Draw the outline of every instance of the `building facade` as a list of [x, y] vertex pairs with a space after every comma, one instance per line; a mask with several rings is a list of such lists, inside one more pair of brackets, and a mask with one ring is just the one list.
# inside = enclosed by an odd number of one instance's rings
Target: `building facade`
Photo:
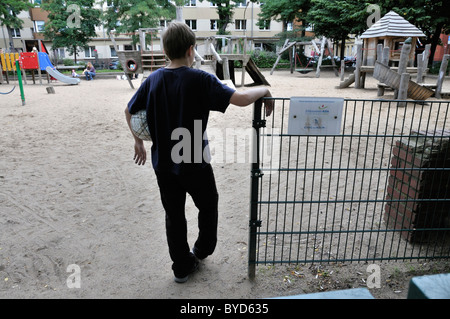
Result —
[[[256, 24], [259, 20], [258, 15], [261, 11], [260, 4], [244, 0], [237, 2], [232, 21], [227, 27], [230, 36], [239, 37], [246, 37], [251, 40], [252, 49], [257, 48], [263, 48], [266, 43], [272, 43], [278, 40], [275, 36], [283, 31], [283, 23], [274, 21], [267, 21], [262, 28]], [[40, 50], [47, 50], [51, 57], [59, 61], [63, 59], [74, 59], [74, 56], [70, 56], [64, 48], [52, 48], [52, 42], [45, 39], [43, 33], [45, 24], [48, 19], [48, 14], [40, 8], [41, 0], [29, 0], [36, 6], [28, 11], [22, 11], [18, 17], [24, 21], [21, 29], [11, 30], [14, 47], [20, 51], [30, 51], [35, 47]], [[181, 7], [181, 20], [190, 26], [197, 36], [197, 42], [202, 43], [206, 38], [217, 35], [218, 16], [216, 7], [210, 1], [186, 0], [185, 6]], [[127, 50], [140, 49], [139, 44], [134, 46], [129, 35], [115, 35], [116, 47], [103, 26], [99, 24], [96, 28], [97, 36], [89, 42], [89, 47], [82, 52], [77, 54], [77, 60], [86, 61], [100, 60], [104, 64], [116, 58], [116, 50]], [[0, 26], [0, 47], [6, 52], [9, 48], [10, 37], [6, 27]], [[157, 50], [161, 49], [159, 40], [155, 40], [150, 49]], [[107, 5], [99, 0], [96, 7], [104, 11]], [[163, 28], [171, 21], [161, 20], [159, 27]]]

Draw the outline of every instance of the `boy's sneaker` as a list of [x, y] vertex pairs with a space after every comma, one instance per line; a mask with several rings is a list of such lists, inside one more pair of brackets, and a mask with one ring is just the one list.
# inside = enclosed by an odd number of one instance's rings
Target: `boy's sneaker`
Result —
[[193, 273], [198, 270], [199, 266], [199, 261], [195, 258], [193, 267], [192, 268], [185, 276], [179, 276], [175, 275], [174, 280], [177, 283], [184, 283], [189, 279], [189, 275]]

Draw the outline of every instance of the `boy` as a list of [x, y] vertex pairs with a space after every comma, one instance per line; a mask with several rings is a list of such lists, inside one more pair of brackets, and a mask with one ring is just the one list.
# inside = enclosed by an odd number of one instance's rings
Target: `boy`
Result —
[[[215, 76], [203, 71], [190, 68], [195, 59], [195, 34], [185, 23], [171, 23], [162, 36], [164, 49], [170, 61], [169, 65], [152, 73], [140, 87], [128, 104], [125, 110], [127, 122], [130, 127], [131, 114], [143, 109], [147, 109], [147, 119], [152, 139], [152, 161], [160, 191], [161, 200], [166, 213], [166, 233], [175, 281], [179, 283], [186, 282], [189, 274], [198, 269], [198, 261], [213, 253], [217, 241], [218, 195], [211, 165], [204, 159], [203, 151], [209, 141], [203, 139], [210, 111], [224, 112], [230, 103], [239, 106], [247, 106], [262, 97], [271, 97], [267, 88], [255, 88], [241, 93], [221, 83]], [[198, 217], [199, 234], [191, 253], [187, 240], [187, 228], [185, 216], [185, 201], [187, 192], [191, 197], [199, 210]], [[146, 161], [146, 150], [142, 140], [133, 135], [135, 140], [135, 164], [144, 165]], [[180, 138], [180, 129], [190, 133], [190, 149], [185, 147], [179, 151], [177, 144], [183, 142]], [[269, 116], [273, 106], [272, 102], [266, 100], [266, 111]], [[195, 141], [196, 133], [201, 128], [201, 140]]]

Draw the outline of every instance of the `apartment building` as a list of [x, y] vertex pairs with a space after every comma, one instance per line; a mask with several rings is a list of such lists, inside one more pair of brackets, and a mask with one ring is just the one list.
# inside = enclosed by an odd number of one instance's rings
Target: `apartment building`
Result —
[[[274, 21], [266, 21], [263, 28], [257, 25], [259, 20], [258, 15], [261, 11], [261, 4], [251, 2], [247, 0], [237, 0], [232, 21], [227, 28], [232, 36], [245, 36], [251, 40], [252, 48], [263, 48], [265, 44], [277, 41], [276, 35], [283, 31], [283, 23]], [[12, 30], [12, 36], [14, 47], [20, 51], [31, 51], [33, 47], [41, 48], [45, 47], [51, 56], [56, 57], [60, 60], [67, 58], [71, 59], [75, 57], [69, 55], [64, 48], [53, 48], [51, 41], [47, 41], [43, 36], [44, 25], [48, 18], [47, 13], [40, 8], [41, 0], [29, 0], [36, 5], [27, 12], [23, 10], [18, 17], [24, 21], [23, 28]], [[209, 1], [187, 0], [181, 11], [181, 19], [190, 26], [197, 36], [198, 43], [202, 43], [207, 38], [216, 35], [218, 30], [218, 19], [217, 8]], [[77, 54], [77, 60], [89, 61], [94, 60], [101, 61], [105, 64], [116, 57], [116, 50], [110, 37], [103, 26], [99, 24], [96, 28], [97, 37], [91, 40], [88, 47], [82, 52]], [[128, 35], [116, 35], [115, 40], [119, 50], [127, 50], [140, 49], [138, 43], [135, 47]], [[0, 48], [9, 49], [9, 39], [7, 27], [0, 26]], [[153, 51], [161, 49], [159, 39], [151, 43]], [[106, 4], [99, 0], [97, 5], [99, 9], [106, 10]], [[160, 25], [163, 29], [169, 21], [161, 19]]]

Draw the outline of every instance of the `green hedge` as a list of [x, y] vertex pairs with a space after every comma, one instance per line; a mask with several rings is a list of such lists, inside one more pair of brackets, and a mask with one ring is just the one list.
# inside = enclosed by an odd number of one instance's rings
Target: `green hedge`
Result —
[[[251, 57], [253, 61], [254, 61], [258, 68], [272, 68], [276, 61], [278, 57], [278, 55], [274, 52], [264, 51], [260, 50], [256, 50], [251, 53]], [[281, 59], [280, 60], [276, 68], [278, 69], [281, 68], [289, 68], [289, 60]], [[237, 67], [242, 67], [242, 62], [237, 60], [234, 63], [236, 68]]]

